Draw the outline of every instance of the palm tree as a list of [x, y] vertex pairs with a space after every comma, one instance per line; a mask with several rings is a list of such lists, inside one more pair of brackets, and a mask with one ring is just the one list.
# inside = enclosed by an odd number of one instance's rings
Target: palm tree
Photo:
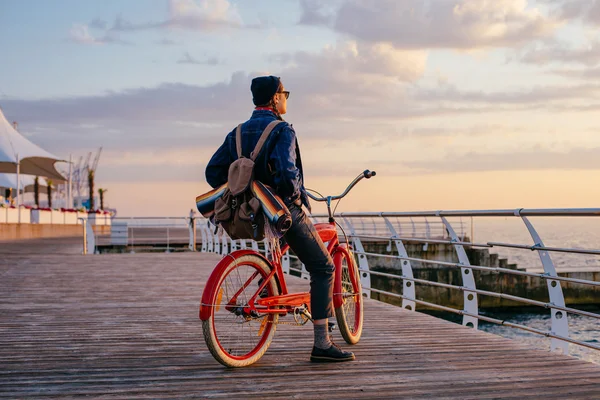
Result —
[[34, 199], [36, 207], [40, 208], [39, 207], [39, 188], [40, 190], [39, 183], [39, 178], [40, 177], [36, 176], [34, 182]]
[[100, 202], [100, 209], [103, 210], [104, 210], [104, 195], [107, 191], [107, 189], [103, 189], [102, 188], [98, 189], [98, 190]]
[[94, 171], [92, 170], [88, 170], [88, 179], [89, 199], [89, 210], [92, 211], [95, 209], [94, 198]]
[[51, 179], [46, 179], [47, 185], [47, 190], [48, 204], [48, 208], [52, 209], [52, 187], [53, 183]]

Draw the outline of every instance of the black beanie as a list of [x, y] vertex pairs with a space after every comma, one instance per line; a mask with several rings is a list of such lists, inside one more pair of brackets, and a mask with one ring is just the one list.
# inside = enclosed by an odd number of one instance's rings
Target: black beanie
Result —
[[251, 85], [251, 90], [253, 97], [253, 103], [257, 106], [264, 105], [268, 104], [272, 97], [277, 93], [280, 86], [281, 85], [280, 78], [273, 76], [261, 76], [253, 79]]

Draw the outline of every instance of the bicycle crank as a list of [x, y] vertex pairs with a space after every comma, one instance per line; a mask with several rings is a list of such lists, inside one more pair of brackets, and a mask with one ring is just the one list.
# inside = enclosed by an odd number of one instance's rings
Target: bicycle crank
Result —
[[293, 313], [295, 322], [299, 325], [303, 325], [307, 323], [309, 320], [312, 321], [312, 317], [306, 306], [300, 306], [302, 307], [298, 307], [294, 308], [294, 312]]

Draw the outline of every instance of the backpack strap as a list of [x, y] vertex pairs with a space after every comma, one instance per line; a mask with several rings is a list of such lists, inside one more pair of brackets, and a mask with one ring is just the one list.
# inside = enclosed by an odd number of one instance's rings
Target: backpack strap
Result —
[[[284, 121], [275, 120], [269, 123], [263, 132], [250, 156], [251, 160], [255, 161], [268, 137], [272, 131], [277, 125]], [[238, 154], [241, 154], [241, 138], [240, 140], [241, 135], [238, 135]], [[240, 129], [238, 125], [238, 134]]]
[[241, 136], [241, 132], [242, 124], [239, 124], [236, 129], [236, 146], [238, 157], [239, 158], [243, 157], [242, 156], [242, 151]]

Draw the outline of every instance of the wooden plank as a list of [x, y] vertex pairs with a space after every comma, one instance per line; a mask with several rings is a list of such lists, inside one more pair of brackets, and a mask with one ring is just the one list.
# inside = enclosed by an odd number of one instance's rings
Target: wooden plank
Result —
[[[42, 248], [61, 254], [43, 254], [39, 247], [31, 253], [22, 242], [18, 246], [2, 243], [0, 247], [0, 398], [60, 398], [84, 396], [96, 398], [264, 398], [437, 398], [600, 398], [600, 366], [570, 357], [527, 348], [524, 344], [375, 301], [365, 303], [365, 330], [361, 342], [352, 348], [358, 359], [353, 363], [314, 365], [308, 359], [312, 343], [312, 327], [279, 326], [272, 346], [258, 363], [247, 368], [231, 370], [218, 364], [206, 349], [197, 315], [203, 285], [220, 256], [200, 253], [112, 254], [88, 256], [77, 255], [75, 242], [45, 241]], [[290, 277], [289, 283], [293, 290], [308, 290], [308, 281]], [[344, 343], [337, 332], [336, 341]]]

